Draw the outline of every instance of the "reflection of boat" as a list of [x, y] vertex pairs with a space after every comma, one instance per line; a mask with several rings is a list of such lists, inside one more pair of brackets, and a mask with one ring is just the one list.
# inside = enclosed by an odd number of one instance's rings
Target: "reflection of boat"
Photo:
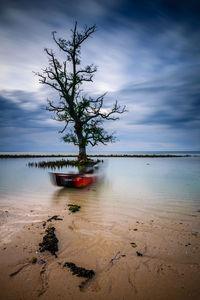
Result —
[[87, 186], [88, 185], [96, 181], [98, 177], [98, 175], [95, 171], [96, 168], [99, 168], [97, 167], [93, 168], [90, 168], [84, 173], [71, 174], [57, 173], [51, 173], [51, 177], [53, 181], [53, 183], [57, 185], [57, 186], [72, 187], [78, 188]]

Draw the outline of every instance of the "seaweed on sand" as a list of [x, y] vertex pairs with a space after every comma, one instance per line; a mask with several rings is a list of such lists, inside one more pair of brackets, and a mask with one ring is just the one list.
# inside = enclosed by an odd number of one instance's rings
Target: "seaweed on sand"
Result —
[[37, 261], [37, 257], [32, 257], [31, 262], [33, 264], [35, 264]]
[[56, 258], [57, 256], [56, 252], [58, 251], [58, 240], [54, 232], [55, 230], [55, 228], [53, 227], [48, 227], [45, 232], [46, 232], [46, 234], [43, 238], [43, 242], [41, 243], [39, 243], [40, 248], [39, 249], [40, 252], [49, 251], [53, 256], [54, 254]]
[[78, 212], [76, 211], [80, 211], [78, 210], [82, 207], [81, 206], [74, 204], [68, 204], [69, 210], [73, 213]]
[[90, 280], [94, 277], [95, 273], [93, 270], [88, 270], [84, 268], [76, 266], [74, 263], [70, 262], [65, 262], [67, 263], [64, 263], [63, 267], [67, 267], [71, 270], [72, 274], [72, 275], [76, 275], [77, 277], [81, 277], [86, 278], [86, 280], [81, 282], [81, 284], [79, 286], [80, 289], [84, 289], [83, 288], [88, 281]]

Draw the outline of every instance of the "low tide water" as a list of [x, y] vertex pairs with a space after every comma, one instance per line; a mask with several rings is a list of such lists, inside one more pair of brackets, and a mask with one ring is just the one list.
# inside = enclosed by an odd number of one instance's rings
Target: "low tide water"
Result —
[[[181, 221], [186, 220], [190, 222], [194, 222], [194, 231], [199, 231], [197, 220], [200, 208], [200, 158], [198, 155], [191, 157], [163, 158], [108, 158], [104, 159], [103, 168], [103, 176], [98, 182], [83, 189], [75, 189], [56, 187], [51, 183], [49, 173], [53, 171], [49, 169], [29, 168], [28, 162], [36, 162], [40, 160], [56, 160], [51, 158], [17, 159], [1, 159], [0, 180], [1, 237], [2, 241], [9, 236], [23, 224], [27, 222], [42, 220], [48, 211], [54, 211], [58, 208], [64, 207], [68, 203], [73, 203], [81, 205], [83, 209], [83, 216], [96, 224], [103, 224], [106, 226], [112, 226], [113, 222], [118, 223], [122, 225], [138, 218], [149, 218], [163, 220]], [[64, 173], [76, 170], [72, 168], [64, 168], [58, 171]]]

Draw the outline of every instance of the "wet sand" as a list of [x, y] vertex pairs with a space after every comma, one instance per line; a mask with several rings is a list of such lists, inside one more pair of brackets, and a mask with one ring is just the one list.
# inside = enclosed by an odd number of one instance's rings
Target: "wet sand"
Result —
[[[47, 299], [51, 300], [58, 299], [159, 299], [199, 299], [200, 291], [200, 257], [199, 253], [200, 245], [200, 234], [194, 230], [194, 225], [189, 221], [193, 218], [197, 229], [199, 222], [200, 212], [196, 212], [194, 216], [189, 216], [182, 221], [152, 218], [146, 215], [132, 213], [132, 218], [122, 221], [116, 216], [108, 220], [102, 216], [95, 217], [94, 206], [93, 211], [84, 206], [81, 200], [75, 203], [82, 206], [79, 212], [70, 213], [66, 204], [45, 212], [41, 211], [39, 217], [31, 217], [36, 211], [30, 210], [31, 223], [27, 223], [8, 240], [1, 241], [0, 250], [0, 299], [4, 300]], [[39, 244], [43, 238], [46, 229], [50, 225], [56, 228], [55, 233], [59, 241], [58, 246], [57, 258], [47, 251], [39, 253]], [[72, 262], [81, 267], [94, 270], [95, 276], [80, 290], [79, 285], [85, 279], [74, 276], [68, 268], [63, 267], [65, 262]], [[54, 215], [59, 215], [63, 220], [47, 222], [45, 229], [42, 223]], [[5, 225], [10, 210], [1, 212], [1, 223]], [[34, 264], [30, 263], [34, 256], [38, 261]], [[40, 259], [44, 260], [45, 264], [37, 264]], [[12, 277], [8, 275], [20, 271]]]

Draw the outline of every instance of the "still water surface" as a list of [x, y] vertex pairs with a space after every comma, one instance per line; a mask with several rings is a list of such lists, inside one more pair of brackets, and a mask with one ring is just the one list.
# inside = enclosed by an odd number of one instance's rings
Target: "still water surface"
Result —
[[[68, 203], [75, 203], [82, 206], [82, 212], [83, 216], [88, 217], [97, 223], [103, 223], [109, 225], [113, 222], [117, 222], [122, 224], [138, 218], [150, 218], [167, 219], [179, 221], [189, 218], [194, 219], [200, 208], [200, 157], [192, 157], [186, 158], [110, 158], [104, 159], [103, 178], [94, 184], [84, 189], [73, 189], [56, 187], [51, 183], [49, 173], [53, 170], [34, 168], [28, 168], [27, 163], [31, 161], [48, 160], [52, 160], [50, 158], [20, 159], [1, 159], [0, 178], [0, 201], [2, 232], [8, 230], [12, 231], [20, 224], [34, 220], [42, 220], [44, 211], [51, 210], [64, 207]], [[65, 173], [69, 171], [76, 171], [71, 166], [58, 171]], [[9, 213], [9, 218], [6, 218], [5, 213], [6, 209]], [[31, 209], [38, 213], [30, 213]]]

